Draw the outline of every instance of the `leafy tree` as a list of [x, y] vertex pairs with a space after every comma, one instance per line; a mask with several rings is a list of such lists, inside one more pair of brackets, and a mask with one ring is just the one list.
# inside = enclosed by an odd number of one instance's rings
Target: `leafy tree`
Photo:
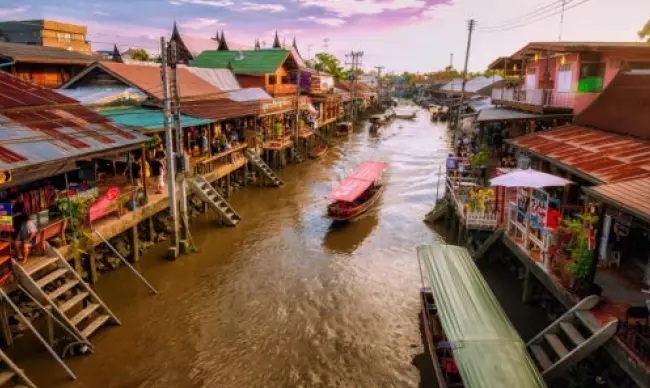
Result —
[[648, 20], [648, 21], [644, 26], [638, 33], [639, 37], [643, 40], [646, 40], [649, 44], [650, 42], [650, 20]]
[[150, 59], [149, 55], [146, 50], [145, 50], [141, 48], [140, 49], [136, 49], [132, 51], [131, 57], [133, 60], [140, 61], [147, 61]]
[[363, 70], [361, 69], [355, 69], [357, 70], [353, 71], [350, 70], [346, 72], [346, 77], [347, 79], [351, 79], [353, 78], [352, 75], [356, 76], [357, 78], [360, 76], [365, 74]]
[[344, 70], [340, 65], [339, 59], [334, 56], [330, 54], [325, 52], [320, 52], [322, 53], [317, 53], [314, 60], [309, 62], [309, 66], [320, 72], [323, 72], [331, 74], [334, 77], [335, 81], [339, 81], [345, 78]]

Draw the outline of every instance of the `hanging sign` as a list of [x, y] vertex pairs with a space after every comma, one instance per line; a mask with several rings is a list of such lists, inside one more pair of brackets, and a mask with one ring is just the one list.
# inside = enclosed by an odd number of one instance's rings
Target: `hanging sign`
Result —
[[11, 203], [0, 203], [0, 231], [5, 232], [13, 232], [12, 207]]
[[533, 193], [533, 197], [531, 201], [531, 208], [530, 213], [531, 217], [531, 221], [542, 228], [546, 227], [547, 216], [548, 208], [548, 200], [549, 196], [546, 192], [542, 190], [536, 189]]

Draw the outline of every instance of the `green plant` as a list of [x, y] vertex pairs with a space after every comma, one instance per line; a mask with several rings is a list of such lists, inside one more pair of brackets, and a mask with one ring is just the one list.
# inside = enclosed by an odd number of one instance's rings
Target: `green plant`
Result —
[[571, 253], [573, 261], [569, 264], [568, 269], [574, 276], [576, 280], [584, 280], [588, 275], [594, 259], [593, 254], [589, 248], [589, 231], [591, 226], [598, 220], [598, 216], [586, 214], [578, 218], [565, 220], [563, 222], [563, 229], [568, 230], [572, 233], [572, 237], [566, 249]]
[[62, 198], [55, 201], [55, 204], [62, 216], [69, 218], [68, 227], [74, 233], [79, 230], [81, 225], [88, 219], [89, 210], [95, 198]]
[[153, 150], [157, 147], [162, 143], [162, 140], [158, 134], [155, 134], [151, 136], [150, 140], [145, 143], [145, 149], [149, 151]]
[[472, 159], [470, 164], [473, 168], [477, 167], [484, 166], [489, 162], [490, 158], [490, 151], [488, 146], [484, 144], [480, 146], [479, 151]]

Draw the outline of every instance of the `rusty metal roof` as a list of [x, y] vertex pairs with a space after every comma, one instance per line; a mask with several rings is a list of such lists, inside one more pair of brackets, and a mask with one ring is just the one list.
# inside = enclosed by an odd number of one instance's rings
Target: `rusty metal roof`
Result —
[[542, 157], [555, 162], [568, 169], [576, 172], [595, 183], [612, 183], [650, 177], [650, 143], [637, 139], [589, 128], [577, 126], [566, 126], [544, 132], [540, 132], [511, 140], [512, 144], [532, 152]]
[[97, 60], [95, 57], [61, 48], [4, 42], [0, 42], [0, 57], [9, 58], [14, 61], [21, 63], [65, 64], [70, 64], [87, 65]]
[[585, 189], [587, 192], [617, 207], [626, 212], [636, 216], [650, 223], [650, 202], [647, 197], [650, 192], [650, 178], [641, 178], [623, 182], [601, 185]]
[[[133, 131], [119, 126], [93, 111], [79, 105], [78, 101], [20, 79], [4, 72], [0, 72], [0, 170], [10, 171], [52, 162], [57, 162], [125, 149], [144, 143], [148, 138]], [[27, 169], [24, 174], [30, 174]]]
[[260, 100], [246, 101], [235, 101], [225, 98], [213, 100], [200, 100], [188, 102], [181, 105], [181, 113], [200, 118], [209, 119], [217, 121], [226, 119], [237, 118], [260, 114]]

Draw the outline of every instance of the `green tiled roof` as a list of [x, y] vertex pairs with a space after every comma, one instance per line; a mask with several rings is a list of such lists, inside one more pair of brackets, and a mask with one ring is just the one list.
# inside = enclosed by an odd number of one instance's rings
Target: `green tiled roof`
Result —
[[196, 59], [191, 62], [191, 66], [209, 68], [228, 68], [229, 66], [234, 73], [274, 73], [284, 62], [290, 54], [290, 50], [274, 49], [262, 49], [258, 50], [247, 50], [241, 51], [243, 58], [238, 60], [240, 51], [205, 51], [199, 55]]
[[[119, 109], [114, 109], [99, 111], [99, 113], [108, 118], [121, 125], [141, 129], [155, 131], [164, 129], [164, 116], [161, 110], [136, 107], [131, 108]], [[183, 128], [192, 126], [196, 126], [215, 122], [213, 120], [196, 118], [191, 116], [181, 114], [181, 124]]]

